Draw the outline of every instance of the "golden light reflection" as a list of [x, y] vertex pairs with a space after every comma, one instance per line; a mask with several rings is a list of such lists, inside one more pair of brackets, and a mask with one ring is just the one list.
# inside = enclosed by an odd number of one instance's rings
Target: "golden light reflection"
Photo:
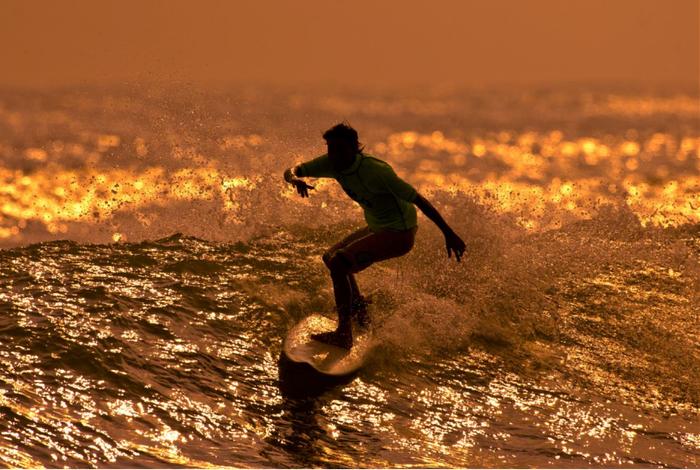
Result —
[[[423, 133], [415, 131], [395, 132], [371, 147], [371, 152], [395, 166], [397, 172], [422, 191], [430, 192], [439, 189], [470, 194], [502, 213], [513, 214], [520, 225], [530, 230], [555, 228], [570, 221], [594, 217], [598, 208], [605, 204], [624, 204], [646, 225], [670, 226], [700, 221], [699, 177], [700, 169], [700, 137], [657, 132], [645, 135], [633, 129], [621, 135], [569, 137], [561, 130], [515, 132], [507, 130], [468, 137], [448, 135], [439, 130]], [[215, 162], [194, 151], [178, 151], [200, 165], [170, 170], [161, 166], [100, 169], [96, 167], [69, 169], [60, 166], [49, 157], [56, 148], [89, 156], [86, 148], [74, 148], [78, 144], [54, 141], [50, 150], [30, 146], [23, 152], [27, 160], [49, 163], [32, 171], [0, 167], [0, 240], [19, 243], [32, 221], [52, 235], [67, 236], [73, 223], [98, 224], [110, 221], [120, 212], [130, 212], [146, 228], [155, 220], [139, 210], [150, 207], [164, 207], [182, 201], [217, 201], [235, 224], [237, 212], [259, 210], [242, 196], [255, 190], [268, 191], [260, 183], [267, 175], [258, 171], [233, 177], [224, 173]], [[219, 148], [233, 151], [259, 148], [264, 143], [261, 135], [226, 135]], [[96, 138], [99, 152], [123, 146], [123, 138], [112, 134], [100, 134]], [[310, 207], [315, 203], [311, 198], [299, 201], [291, 187], [281, 184], [275, 189], [282, 197]], [[112, 242], [130, 240], [129, 231], [114, 227], [108, 235]], [[137, 137], [132, 143], [139, 156], [149, 153], [145, 140]], [[331, 181], [316, 181], [316, 194], [335, 189]], [[324, 199], [321, 204], [328, 210], [339, 210]]]
[[681, 95], [672, 97], [650, 97], [648, 96], [640, 97], [613, 95], [609, 95], [606, 100], [594, 103], [587, 103], [584, 109], [588, 114], [614, 114], [638, 116], [664, 115], [697, 116], [700, 114], [700, 102], [691, 96], [685, 96]]
[[[608, 137], [602, 138], [584, 136], [576, 139], [567, 139], [561, 130], [541, 133], [529, 131], [518, 134], [500, 132], [486, 137], [480, 136], [465, 140], [445, 137], [442, 133], [423, 134], [411, 131], [392, 134], [385, 141], [374, 146], [375, 152], [398, 166], [401, 174], [421, 190], [429, 191], [447, 186], [478, 196], [485, 203], [493, 205], [500, 212], [518, 214], [518, 223], [529, 229], [555, 228], [570, 220], [592, 218], [602, 204], [620, 205], [619, 187], [627, 192], [622, 200], [644, 225], [670, 226], [700, 222], [700, 181], [697, 175], [700, 170], [700, 137], [682, 137], [656, 132], [641, 140], [627, 140], [631, 137], [639, 137], [638, 133], [629, 132], [625, 138]], [[551, 217], [549, 221], [542, 218], [545, 214], [558, 214], [560, 218]], [[669, 177], [673, 180], [672, 190], [664, 183]], [[562, 175], [566, 175], [568, 181], [562, 182]], [[459, 161], [459, 165], [450, 165], [454, 161]]]
[[187, 467], [202, 468], [220, 468], [220, 466], [209, 462], [190, 458], [182, 454], [179, 448], [169, 440], [170, 435], [169, 433], [174, 431], [165, 430], [162, 438], [160, 444], [155, 446], [139, 444], [131, 442], [123, 442], [122, 445], [146, 455], [152, 455], [169, 463], [169, 464]]
[[[211, 167], [181, 169], [170, 173], [161, 167], [152, 167], [141, 170], [128, 170], [116, 169], [101, 171], [87, 169], [82, 171], [65, 169], [55, 166], [50, 166], [45, 169], [26, 174], [19, 170], [0, 169], [0, 221], [4, 222], [0, 229], [0, 238], [17, 238], [30, 221], [36, 221], [45, 226], [48, 232], [56, 234], [66, 234], [70, 222], [97, 222], [110, 218], [119, 210], [134, 210], [152, 205], [162, 206], [174, 201], [210, 200], [218, 197], [226, 208], [232, 208], [236, 191], [249, 191], [257, 187], [249, 178], [224, 175], [218, 169]], [[111, 237], [114, 242], [122, 241], [127, 237], [124, 233], [114, 232]]]

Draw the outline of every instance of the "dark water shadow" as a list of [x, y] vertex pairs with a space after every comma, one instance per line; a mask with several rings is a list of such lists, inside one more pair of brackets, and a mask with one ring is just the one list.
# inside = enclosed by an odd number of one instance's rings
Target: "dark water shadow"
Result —
[[336, 398], [343, 388], [357, 378], [357, 372], [343, 376], [329, 376], [321, 374], [307, 364], [296, 363], [287, 359], [282, 352], [278, 362], [279, 379], [278, 384], [282, 396], [281, 415], [277, 423], [275, 433], [267, 440], [269, 444], [281, 449], [293, 462], [276, 462], [276, 465], [291, 465], [297, 467], [333, 467], [327, 460], [327, 449], [333, 440], [328, 432], [319, 422], [318, 418], [323, 414], [322, 409], [326, 404]]

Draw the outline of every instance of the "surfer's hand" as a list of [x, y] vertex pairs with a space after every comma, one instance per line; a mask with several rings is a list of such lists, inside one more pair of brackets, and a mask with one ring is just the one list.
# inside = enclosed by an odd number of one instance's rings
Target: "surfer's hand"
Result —
[[301, 197], [309, 197], [308, 190], [309, 189], [315, 189], [313, 186], [309, 185], [303, 181], [298, 179], [295, 179], [289, 182], [295, 187], [295, 188]]
[[453, 251], [457, 261], [460, 262], [462, 256], [466, 248], [466, 246], [464, 242], [455, 232], [449, 229], [444, 232], [448, 257], [450, 259]]

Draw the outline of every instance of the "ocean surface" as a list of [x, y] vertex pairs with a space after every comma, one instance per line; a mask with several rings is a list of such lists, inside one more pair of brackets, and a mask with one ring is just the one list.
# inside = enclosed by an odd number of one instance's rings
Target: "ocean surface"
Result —
[[[400, 91], [239, 85], [206, 92], [186, 84], [57, 89], [51, 92], [0, 89], [0, 467], [700, 467], [700, 99], [696, 88], [653, 89], [612, 84], [510, 89], [430, 88]], [[332, 180], [317, 180], [310, 198], [302, 199], [281, 180], [284, 169], [325, 152], [322, 131], [345, 118], [358, 130], [367, 152], [384, 160], [432, 202], [468, 245], [461, 263], [447, 258], [442, 233], [421, 214], [415, 247], [408, 255], [371, 266], [356, 277], [363, 294], [371, 296], [376, 345], [365, 367], [351, 381], [320, 387], [308, 382], [289, 388], [296, 376], [278, 363], [283, 340], [293, 324], [314, 311], [334, 316], [332, 286], [321, 256], [326, 248], [364, 224], [360, 210]]]

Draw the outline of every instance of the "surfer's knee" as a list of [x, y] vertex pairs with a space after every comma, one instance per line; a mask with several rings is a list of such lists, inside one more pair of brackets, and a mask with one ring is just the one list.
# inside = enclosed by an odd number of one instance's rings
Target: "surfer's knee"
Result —
[[332, 251], [327, 251], [322, 255], [322, 259], [324, 263], [328, 269], [331, 269], [330, 261], [332, 257], [333, 253]]
[[328, 261], [324, 260], [324, 261], [331, 272], [331, 274], [335, 274], [346, 275], [352, 271], [352, 263], [343, 252], [335, 252], [328, 257]]

